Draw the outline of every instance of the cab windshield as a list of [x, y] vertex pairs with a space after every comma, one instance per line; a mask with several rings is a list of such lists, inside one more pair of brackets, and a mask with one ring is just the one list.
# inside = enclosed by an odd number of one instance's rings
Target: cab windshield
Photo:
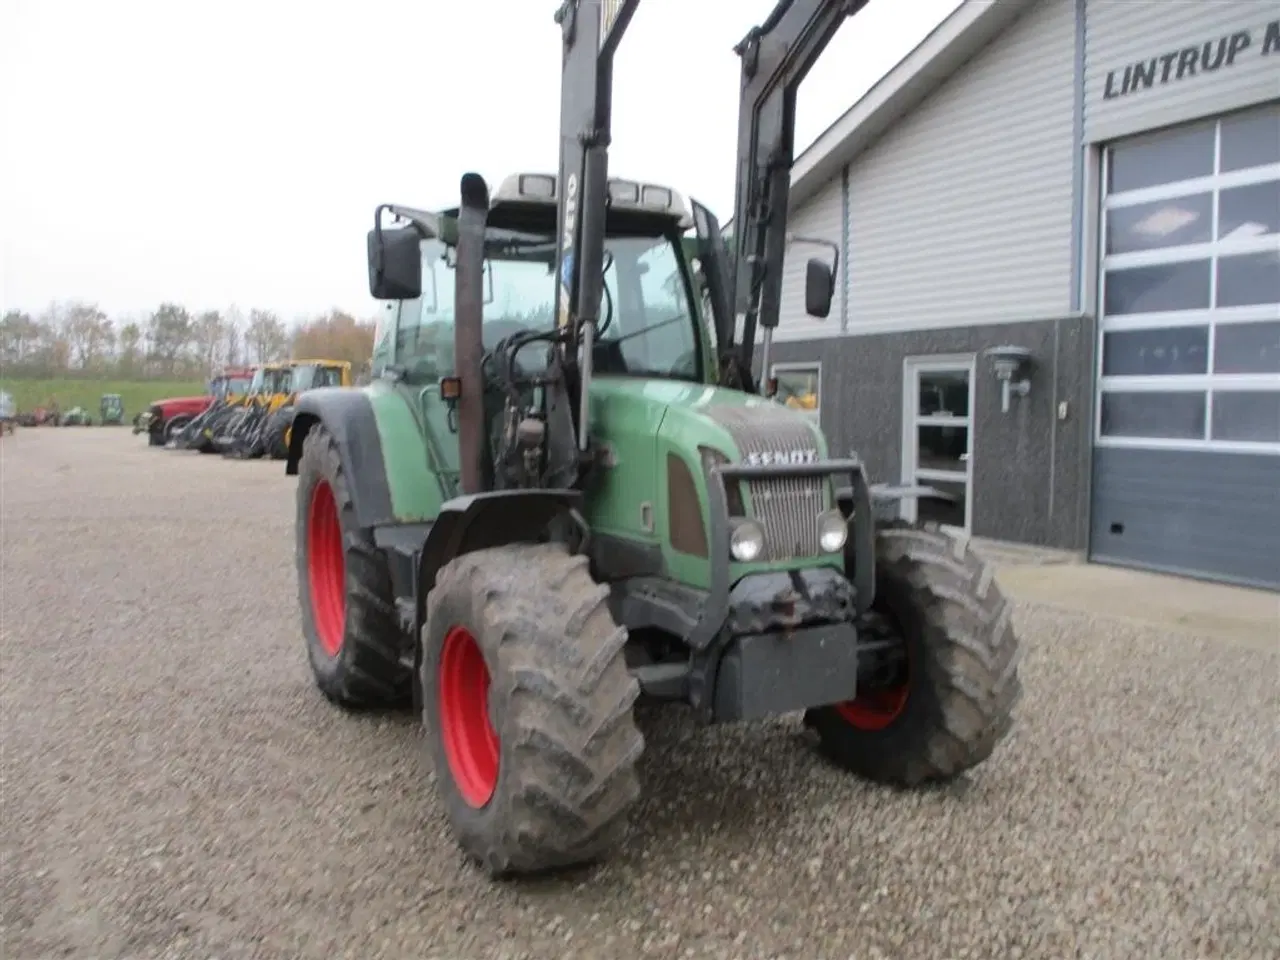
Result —
[[299, 392], [323, 387], [342, 386], [342, 373], [341, 368], [316, 364], [300, 364], [293, 367], [292, 376], [292, 390]]
[[315, 364], [300, 364], [293, 367], [293, 383], [298, 391], [310, 390], [315, 384], [316, 376], [318, 368]]
[[244, 377], [233, 377], [225, 381], [224, 393], [236, 395], [246, 393], [250, 387], [251, 379]]
[[[700, 351], [695, 312], [690, 306], [689, 283], [677, 235], [612, 235], [606, 241], [603, 297], [594, 360], [596, 374], [692, 380], [699, 380]], [[486, 234], [483, 322], [483, 340], [487, 350], [518, 331], [553, 329], [557, 284], [553, 277], [556, 249], [553, 234], [490, 227]], [[396, 339], [396, 361], [411, 377], [424, 381], [453, 372], [453, 345], [455, 269], [453, 248], [433, 239], [422, 241], [423, 270], [422, 297], [402, 303]], [[537, 367], [542, 351], [532, 346], [519, 354], [522, 366]]]

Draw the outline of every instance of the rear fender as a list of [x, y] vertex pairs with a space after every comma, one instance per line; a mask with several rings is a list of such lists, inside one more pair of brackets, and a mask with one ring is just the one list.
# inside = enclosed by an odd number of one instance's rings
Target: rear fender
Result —
[[311, 389], [297, 398], [285, 466], [287, 475], [296, 475], [305, 439], [316, 424], [322, 423], [338, 446], [359, 526], [366, 529], [387, 525], [434, 521], [443, 499], [440, 479], [429, 469], [421, 429], [404, 399], [391, 388], [370, 387], [358, 389], [335, 387]]

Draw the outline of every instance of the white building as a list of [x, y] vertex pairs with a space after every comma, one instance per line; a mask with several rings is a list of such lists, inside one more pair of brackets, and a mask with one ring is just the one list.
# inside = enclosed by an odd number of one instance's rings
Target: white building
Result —
[[[820, 416], [836, 455], [855, 450], [870, 463], [875, 479], [929, 482], [957, 495], [955, 508], [918, 508], [977, 535], [1087, 551], [1095, 560], [1280, 588], [1280, 7], [1263, 0], [968, 0], [798, 159], [793, 177], [791, 229], [836, 242], [842, 250], [838, 299], [826, 322], [805, 317], [799, 282], [806, 248], [789, 265], [782, 322], [775, 335], [772, 371], [783, 381], [810, 378], [818, 383]], [[1006, 414], [989, 349], [1024, 347], [1030, 360], [1013, 378], [1030, 380], [1028, 393], [1011, 395]]]

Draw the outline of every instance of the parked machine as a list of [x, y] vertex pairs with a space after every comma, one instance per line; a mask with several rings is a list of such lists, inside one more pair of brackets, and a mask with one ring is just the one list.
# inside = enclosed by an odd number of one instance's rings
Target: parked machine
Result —
[[232, 407], [209, 432], [213, 448], [228, 456], [243, 459], [256, 459], [268, 454], [273, 459], [285, 459], [296, 400], [299, 395], [317, 387], [349, 387], [351, 383], [351, 365], [345, 361], [322, 359], [291, 361], [287, 363], [265, 365], [244, 401]]
[[91, 415], [86, 408], [77, 405], [72, 407], [63, 414], [61, 420], [61, 426], [93, 426], [93, 420]]
[[244, 400], [233, 406], [214, 428], [205, 430], [211, 437], [213, 448], [225, 456], [240, 459], [256, 459], [263, 454], [263, 433], [268, 417], [286, 401], [291, 392], [292, 368], [288, 363], [270, 363], [260, 366]]
[[[480, 175], [463, 176], [459, 206], [435, 212], [380, 205], [368, 241], [370, 293], [394, 304], [368, 387], [309, 390], [296, 404], [285, 472], [297, 476], [296, 549], [302, 632], [316, 684], [333, 702], [355, 709], [413, 699], [424, 723], [438, 790], [460, 846], [493, 877], [597, 860], [617, 842], [640, 789], [635, 767], [645, 746], [632, 715], [638, 697], [688, 704], [705, 723], [734, 722], [801, 710], [821, 749], [840, 767], [878, 782], [908, 785], [951, 778], [985, 761], [1010, 727], [1020, 689], [1010, 611], [989, 569], [963, 544], [934, 527], [886, 519], [917, 488], [873, 487], [857, 457], [832, 458], [816, 417], [778, 402], [753, 374], [757, 328], [762, 331], [763, 370], [779, 315], [797, 86], [839, 26], [864, 0], [786, 0], [737, 46], [743, 72], [733, 250], [728, 252], [714, 214], [665, 186], [608, 177], [612, 58], [639, 1], [566, 0], [558, 15], [564, 46], [559, 174], [513, 174], [492, 196]], [[803, 272], [806, 311], [819, 319], [830, 312], [837, 263], [815, 256]], [[738, 312], [745, 314], [744, 337], [734, 342]], [[691, 228], [696, 266], [682, 242]]]
[[0, 391], [0, 436], [15, 433], [17, 417], [17, 406], [11, 394], [6, 391]]
[[223, 378], [219, 387], [213, 391], [214, 401], [172, 435], [166, 445], [175, 449], [193, 449], [205, 454], [216, 453], [220, 451], [213, 439], [222, 429], [225, 421], [238, 415], [238, 411], [261, 386], [264, 380], [261, 365], [254, 365], [243, 370], [244, 376], [233, 379]]
[[241, 394], [248, 388], [254, 368], [236, 368], [224, 369], [210, 379], [207, 393], [199, 396], [179, 397], [153, 401], [145, 412], [134, 421], [133, 433], [147, 433], [150, 446], [173, 446], [191, 422], [214, 406], [220, 400]]
[[121, 394], [103, 394], [100, 401], [100, 421], [104, 426], [111, 425], [123, 425], [125, 414]]
[[352, 387], [351, 363], [344, 361], [322, 359], [318, 360], [298, 360], [292, 362], [291, 394], [269, 416], [263, 426], [262, 435], [263, 452], [273, 460], [286, 459], [297, 398], [306, 391], [327, 387]]

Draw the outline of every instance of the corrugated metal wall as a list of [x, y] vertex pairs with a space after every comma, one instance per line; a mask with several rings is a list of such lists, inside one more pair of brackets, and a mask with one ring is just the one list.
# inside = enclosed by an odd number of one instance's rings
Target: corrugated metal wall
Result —
[[[841, 325], [839, 296], [833, 303], [830, 315], [824, 321], [807, 316], [804, 309], [804, 267], [809, 258], [817, 256], [829, 260], [829, 252], [818, 246], [799, 243], [789, 248], [784, 267], [781, 318], [775, 337], [779, 340], [809, 339], [839, 335]], [[840, 181], [836, 179], [798, 208], [790, 212], [787, 232], [819, 238], [842, 246], [843, 224], [843, 210]]]
[[1070, 312], [1075, 21], [1073, 0], [1045, 0], [1033, 7], [850, 167], [848, 296], [851, 334], [1056, 317]]
[[1085, 138], [1098, 142], [1274, 99], [1280, 92], [1280, 49], [1264, 55], [1268, 24], [1276, 21], [1280, 33], [1280, 5], [1272, 0], [1087, 0], [1085, 28]]

